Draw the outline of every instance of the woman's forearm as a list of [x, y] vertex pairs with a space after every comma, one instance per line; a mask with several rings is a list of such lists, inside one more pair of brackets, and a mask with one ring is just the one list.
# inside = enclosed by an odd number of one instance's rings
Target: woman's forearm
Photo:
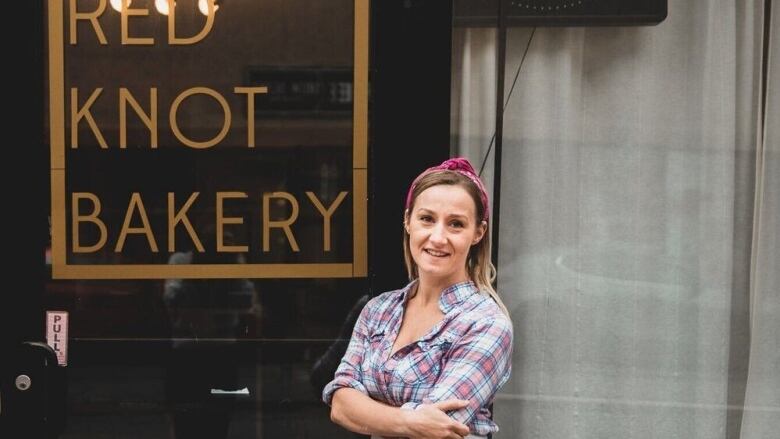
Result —
[[411, 436], [405, 413], [399, 408], [390, 406], [377, 401], [357, 390], [350, 388], [341, 388], [334, 393], [332, 401], [331, 416], [332, 421], [351, 431], [362, 434], [384, 436]]

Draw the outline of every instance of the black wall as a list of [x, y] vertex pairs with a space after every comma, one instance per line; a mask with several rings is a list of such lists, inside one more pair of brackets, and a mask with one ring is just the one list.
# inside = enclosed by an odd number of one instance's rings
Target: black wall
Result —
[[407, 277], [403, 263], [402, 240], [402, 226], [404, 203], [409, 184], [425, 168], [437, 164], [449, 157], [452, 14], [452, 2], [440, 0], [374, 0], [371, 4], [370, 114], [369, 199], [369, 262], [372, 293], [376, 294], [406, 285]]

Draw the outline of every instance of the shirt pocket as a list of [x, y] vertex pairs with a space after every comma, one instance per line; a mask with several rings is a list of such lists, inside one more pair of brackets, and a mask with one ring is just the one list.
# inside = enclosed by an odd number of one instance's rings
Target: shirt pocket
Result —
[[408, 361], [402, 361], [397, 370], [398, 374], [403, 381], [408, 384], [428, 384], [433, 385], [437, 380], [444, 365], [445, 357], [452, 342], [445, 340], [439, 340], [430, 342], [418, 342], [420, 350], [415, 350], [407, 357]]
[[364, 355], [362, 367], [364, 374], [369, 373], [375, 369], [375, 365], [378, 364], [378, 360], [384, 339], [384, 332], [377, 332], [379, 333], [372, 334], [366, 338], [364, 348]]

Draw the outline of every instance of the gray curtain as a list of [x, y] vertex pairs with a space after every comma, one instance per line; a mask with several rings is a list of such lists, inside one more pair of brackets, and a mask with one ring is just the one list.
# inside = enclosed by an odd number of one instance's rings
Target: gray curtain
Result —
[[481, 171], [481, 176], [492, 199], [494, 157], [492, 153], [491, 140], [495, 129], [496, 69], [496, 28], [458, 28], [453, 34], [452, 80], [451, 107], [451, 148], [454, 154], [468, 157], [477, 170]]
[[780, 372], [780, 241], [778, 237], [780, 230], [780, 4], [775, 3], [771, 11], [766, 102], [766, 111], [763, 118], [764, 137], [757, 154], [757, 174], [753, 262], [751, 289], [751, 329], [749, 379], [747, 383], [746, 404], [742, 427], [743, 438], [767, 438], [780, 436], [780, 383], [778, 379]]
[[[497, 398], [495, 417], [501, 429], [496, 438], [767, 438], [780, 432], [780, 365], [778, 361], [778, 243], [778, 119], [779, 67], [770, 68], [766, 113], [761, 100], [764, 1], [669, 1], [669, 18], [654, 27], [573, 28], [539, 28], [535, 32], [515, 87], [505, 109], [500, 224], [499, 291], [511, 311], [515, 330], [513, 376]], [[495, 30], [458, 28], [454, 37], [453, 102], [453, 153], [481, 162], [492, 134], [493, 113], [487, 95], [495, 93]], [[533, 30], [513, 27], [507, 37], [506, 94]], [[772, 56], [777, 66], [777, 34], [774, 30]]]

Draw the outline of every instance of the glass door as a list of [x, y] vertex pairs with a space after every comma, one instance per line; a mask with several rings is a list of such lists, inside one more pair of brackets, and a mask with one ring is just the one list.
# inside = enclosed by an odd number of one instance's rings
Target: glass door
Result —
[[[20, 233], [41, 238], [24, 263], [39, 271], [24, 297], [33, 298], [20, 314], [29, 327], [19, 327], [9, 346], [26, 341], [48, 342], [46, 365], [56, 363], [62, 390], [44, 396], [41, 405], [66, 420], [54, 438], [170, 438], [349, 437], [353, 435], [332, 423], [319, 393], [334, 371], [350, 333], [353, 317], [369, 297], [405, 282], [400, 246], [402, 205], [410, 175], [447, 156], [449, 93], [420, 94], [432, 78], [449, 77], [450, 12], [439, 14], [432, 1], [369, 6], [368, 0], [165, 1], [49, 0], [44, 5], [43, 96], [44, 146], [27, 150], [21, 163], [47, 180], [36, 191], [46, 223], [20, 222]], [[6, 397], [6, 376], [16, 373], [4, 369], [0, 413], [5, 424], [19, 401]], [[409, 47], [435, 28], [445, 46], [425, 42]], [[399, 71], [417, 79], [417, 84], [398, 82]], [[445, 55], [424, 62], [431, 51]], [[378, 136], [396, 130], [407, 136]], [[4, 306], [2, 318], [15, 312]], [[424, 121], [434, 111], [442, 117]], [[369, 124], [369, 88], [372, 118]]]
[[312, 366], [331, 343], [322, 334], [333, 334], [332, 314], [340, 314], [367, 292], [367, 138], [368, 6], [366, 0], [230, 2], [192, 1], [53, 1], [48, 2], [48, 87], [51, 189], [51, 242], [46, 254], [45, 308], [67, 319], [68, 345], [60, 348], [68, 369], [68, 426], [63, 437], [83, 438], [87, 433], [112, 437], [276, 437], [281, 433], [302, 437], [327, 431], [339, 435], [318, 401]]

